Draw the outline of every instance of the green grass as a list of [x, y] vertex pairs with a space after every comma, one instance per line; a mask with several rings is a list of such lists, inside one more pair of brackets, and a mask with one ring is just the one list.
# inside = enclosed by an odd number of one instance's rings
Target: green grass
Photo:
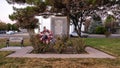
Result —
[[[120, 49], [119, 51], [120, 45], [120, 39], [115, 39], [111, 38], [113, 39], [107, 38], [88, 38], [86, 39], [85, 40], [87, 45], [100, 49], [113, 55], [117, 56], [117, 58], [115, 59], [53, 59], [55, 58], [46, 59], [30, 58], [6, 58], [7, 55], [11, 53], [12, 52], [0, 52], [0, 68], [120, 68]], [[1, 41], [0, 44], [0, 48], [2, 48], [4, 44], [4, 42], [2, 42], [3, 40], [2, 41], [0, 40]], [[29, 41], [28, 43], [25, 44], [27, 45], [25, 46], [30, 45]]]
[[87, 45], [97, 48], [106, 52], [112, 54], [116, 56], [120, 56], [120, 39], [118, 38], [89, 38], [85, 39]]

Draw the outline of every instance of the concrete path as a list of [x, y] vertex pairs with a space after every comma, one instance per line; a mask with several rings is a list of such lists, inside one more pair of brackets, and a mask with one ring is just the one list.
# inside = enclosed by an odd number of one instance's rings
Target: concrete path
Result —
[[9, 46], [11, 47], [7, 47], [0, 49], [0, 51], [16, 51], [22, 49], [24, 47], [15, 47]]
[[29, 46], [25, 47], [21, 47], [23, 48], [19, 47], [9, 47], [0, 49], [0, 51], [14, 51], [16, 52], [7, 56], [8, 57], [15, 57], [24, 58], [22, 57], [31, 58], [109, 58], [114, 59], [116, 58], [112, 56], [100, 51], [90, 47], [86, 47], [85, 50], [89, 53], [87, 54], [30, 54], [30, 53], [33, 49], [33, 47]]

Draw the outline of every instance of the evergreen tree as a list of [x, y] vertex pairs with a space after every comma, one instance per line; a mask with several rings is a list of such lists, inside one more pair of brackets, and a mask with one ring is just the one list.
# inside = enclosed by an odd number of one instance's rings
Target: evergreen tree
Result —
[[96, 28], [102, 26], [102, 22], [101, 17], [98, 16], [100, 15], [94, 14], [93, 14], [92, 18], [91, 23], [88, 29], [88, 33], [95, 33]]

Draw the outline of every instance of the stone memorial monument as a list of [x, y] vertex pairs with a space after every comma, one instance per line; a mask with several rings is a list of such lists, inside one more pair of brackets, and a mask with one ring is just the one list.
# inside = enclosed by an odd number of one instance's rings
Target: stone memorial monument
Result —
[[68, 33], [67, 35], [68, 31], [68, 27], [67, 24], [68, 26], [67, 17], [52, 17], [51, 20], [51, 29], [53, 33], [54, 36], [56, 37], [57, 36], [61, 37], [66, 35], [67, 37]]

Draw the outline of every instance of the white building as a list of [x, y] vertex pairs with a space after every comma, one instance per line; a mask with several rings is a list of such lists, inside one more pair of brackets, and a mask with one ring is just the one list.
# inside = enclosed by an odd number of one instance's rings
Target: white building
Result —
[[[44, 18], [41, 16], [36, 16], [37, 19], [39, 19], [39, 26], [40, 24], [39, 29], [35, 29], [35, 33], [39, 33], [39, 32], [43, 31], [43, 27], [46, 26], [47, 29], [51, 30], [51, 18], [56, 16], [47, 17], [49, 18]], [[71, 34], [74, 30], [74, 25], [72, 24], [70, 24], [69, 34]], [[84, 26], [83, 24], [81, 30], [84, 31]]]

